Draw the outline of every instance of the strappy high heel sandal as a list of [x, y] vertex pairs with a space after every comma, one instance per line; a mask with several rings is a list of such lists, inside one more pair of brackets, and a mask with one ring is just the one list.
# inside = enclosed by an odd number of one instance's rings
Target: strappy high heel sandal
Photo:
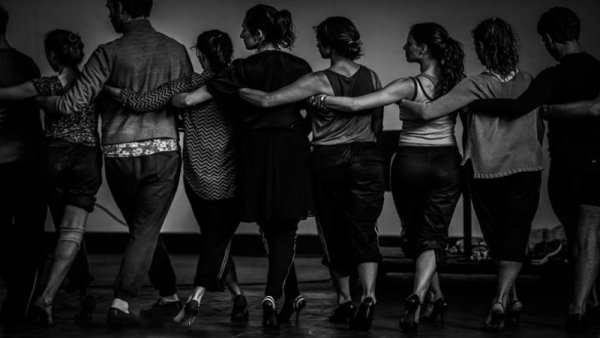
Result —
[[244, 322], [248, 321], [249, 317], [249, 312], [247, 306], [247, 301], [244, 295], [240, 294], [234, 297], [233, 302], [232, 312], [230, 317], [232, 322]]
[[520, 317], [524, 307], [522, 302], [518, 299], [511, 301], [507, 306], [507, 312], [505, 320], [505, 325], [509, 325], [515, 328], [519, 328], [520, 326]]
[[279, 323], [288, 323], [292, 315], [296, 312], [296, 324], [298, 324], [300, 312], [306, 307], [306, 302], [303, 296], [300, 295], [290, 301], [286, 299], [281, 310], [278, 315]]
[[43, 326], [48, 327], [52, 327], [56, 325], [53, 319], [52, 312], [52, 304], [43, 304], [36, 302], [31, 304], [29, 311], [29, 318], [34, 324]]
[[[501, 302], [497, 301], [491, 306], [493, 307], [490, 309], [489, 318], [489, 322], [487, 319], [484, 325], [484, 330], [489, 331], [498, 331], [504, 329], [505, 313], [504, 305]], [[499, 304], [499, 307], [495, 306]]]
[[435, 322], [438, 316], [440, 316], [440, 321], [443, 325], [444, 319], [445, 314], [449, 308], [449, 305], [443, 296], [432, 303], [428, 303], [433, 307], [431, 311], [428, 315], [424, 315], [420, 316], [420, 321], [427, 322]]
[[191, 299], [186, 304], [184, 308], [173, 318], [173, 322], [174, 322], [188, 328], [191, 327], [197, 316], [199, 312], [200, 305], [198, 301]]
[[419, 322], [415, 320], [415, 315], [417, 310], [421, 305], [421, 301], [418, 295], [412, 293], [405, 301], [405, 307], [406, 311], [401, 319], [399, 326], [403, 332], [414, 332], [418, 330], [418, 326]]
[[333, 323], [348, 323], [356, 311], [356, 307], [351, 300], [347, 302], [339, 305], [329, 317], [329, 321]]
[[266, 296], [262, 301], [263, 317], [263, 328], [270, 329], [280, 329], [280, 324], [277, 317], [276, 304], [274, 298], [270, 296]]
[[351, 329], [365, 331], [369, 330], [372, 322], [375, 310], [375, 301], [370, 297], [366, 297], [361, 303], [358, 308], [354, 315], [350, 320], [349, 325]]

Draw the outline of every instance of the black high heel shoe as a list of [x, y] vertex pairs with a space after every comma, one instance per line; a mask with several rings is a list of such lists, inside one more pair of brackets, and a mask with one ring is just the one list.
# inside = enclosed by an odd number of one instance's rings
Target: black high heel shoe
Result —
[[361, 303], [354, 315], [349, 322], [349, 326], [351, 329], [365, 331], [369, 330], [371, 325], [375, 310], [375, 301], [370, 297], [366, 297]]
[[262, 301], [263, 317], [263, 328], [270, 329], [280, 329], [280, 324], [277, 317], [276, 304], [274, 298], [270, 296], [266, 296]]
[[306, 302], [303, 296], [299, 295], [291, 301], [286, 300], [284, 303], [282, 308], [278, 315], [279, 323], [289, 323], [290, 319], [294, 312], [296, 313], [296, 325], [299, 321], [299, 317], [301, 310], [305, 308]]
[[449, 308], [449, 305], [443, 296], [432, 303], [428, 303], [433, 307], [431, 311], [428, 315], [424, 315], [420, 316], [420, 321], [427, 322], [435, 322], [439, 314], [440, 317], [440, 321], [443, 325], [444, 321], [444, 316]]
[[567, 317], [566, 324], [565, 326], [567, 331], [571, 332], [582, 333], [586, 331], [587, 327], [587, 321], [584, 314], [579, 313], [575, 313], [573, 314], [568, 314]]
[[515, 328], [519, 328], [520, 326], [520, 317], [523, 310], [523, 304], [520, 300], [516, 299], [518, 300], [514, 300], [508, 304], [507, 309], [507, 313], [505, 319], [505, 325], [507, 325], [511, 326]]
[[188, 328], [191, 327], [197, 316], [199, 312], [200, 305], [198, 301], [192, 299], [188, 301], [183, 309], [173, 318], [173, 322], [174, 322]]
[[[484, 322], [484, 330], [489, 331], [499, 331], [504, 328], [505, 316], [505, 311], [504, 306], [501, 302], [497, 301], [492, 305], [492, 308], [490, 310], [489, 321]], [[500, 307], [495, 307], [496, 304], [500, 305]]]
[[231, 322], [244, 322], [248, 321], [249, 316], [249, 312], [247, 306], [247, 301], [244, 295], [240, 294], [234, 297], [233, 301], [233, 305], [231, 315]]
[[53, 319], [52, 312], [52, 304], [44, 304], [32, 303], [29, 312], [29, 316], [31, 321], [36, 324], [47, 327], [52, 327], [56, 325]]
[[403, 332], [414, 332], [418, 330], [419, 322], [415, 320], [415, 314], [417, 310], [421, 305], [421, 301], [418, 295], [412, 293], [405, 301], [405, 307], [406, 311], [403, 316], [400, 322], [399, 326]]
[[79, 313], [75, 315], [75, 322], [80, 325], [91, 323], [92, 319], [92, 314], [96, 306], [96, 302], [93, 296], [88, 294], [80, 300], [81, 307]]
[[356, 307], [352, 301], [348, 301], [348, 302], [341, 304], [334, 310], [333, 314], [328, 317], [329, 321], [333, 323], [348, 323], [353, 316], [356, 311]]

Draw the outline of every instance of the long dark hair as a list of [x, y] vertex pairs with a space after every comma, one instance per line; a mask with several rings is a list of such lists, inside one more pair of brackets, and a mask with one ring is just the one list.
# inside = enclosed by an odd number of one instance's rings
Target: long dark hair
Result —
[[519, 60], [517, 38], [511, 25], [505, 21], [499, 18], [489, 18], [479, 23], [472, 32], [477, 53], [480, 60], [486, 67], [502, 76], [506, 76], [515, 70]]
[[73, 67], [77, 67], [82, 62], [84, 54], [84, 45], [80, 36], [67, 30], [57, 29], [47, 33], [44, 40], [44, 44], [46, 52], [52, 51], [54, 54], [56, 59], [60, 64]]
[[219, 72], [225, 68], [228, 67], [232, 60], [233, 50], [232, 42], [228, 34], [218, 30], [209, 30], [198, 35], [196, 44], [194, 47], [204, 55], [208, 61], [214, 72]]
[[289, 48], [293, 45], [296, 37], [292, 20], [291, 13], [287, 10], [277, 10], [271, 6], [262, 4], [258, 4], [249, 9], [246, 13], [244, 21], [244, 24], [251, 34], [256, 34], [260, 30], [262, 31], [265, 37], [265, 42], [272, 43], [280, 47]]
[[329, 17], [314, 28], [318, 40], [325, 46], [331, 48], [337, 52], [338, 54], [351, 60], [358, 59], [362, 54], [362, 42], [360, 39], [360, 33], [352, 21], [345, 17], [338, 16], [334, 17]]
[[433, 59], [437, 60], [441, 75], [439, 84], [436, 90], [436, 95], [441, 95], [446, 93], [460, 81], [465, 77], [464, 68], [464, 52], [461, 43], [450, 37], [446, 29], [439, 24], [438, 23], [421, 23], [411, 26], [409, 34], [415, 41], [419, 45], [423, 44], [427, 46], [429, 53]]

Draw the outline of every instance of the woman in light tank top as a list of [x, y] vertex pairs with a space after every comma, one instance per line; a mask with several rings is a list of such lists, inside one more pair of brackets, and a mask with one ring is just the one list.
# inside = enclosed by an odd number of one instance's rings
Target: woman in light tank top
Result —
[[[338, 298], [337, 307], [329, 318], [331, 322], [348, 323], [352, 329], [369, 330], [375, 308], [375, 284], [378, 265], [381, 260], [376, 229], [376, 223], [383, 207], [384, 193], [384, 172], [382, 156], [376, 144], [377, 138], [382, 129], [382, 118], [383, 110], [379, 107], [374, 107], [355, 113], [349, 113], [332, 110], [311, 112], [312, 143], [311, 170], [317, 222], [325, 254], [323, 262], [330, 270]], [[329, 95], [358, 96], [368, 94], [380, 88], [379, 80], [374, 72], [354, 61], [361, 55], [361, 44], [359, 32], [351, 21], [343, 17], [329, 17], [315, 28], [317, 39], [317, 46], [322, 57], [331, 60], [331, 68], [306, 75], [295, 82], [277, 91], [270, 93], [249, 89], [241, 89], [240, 94], [243, 99], [260, 106], [270, 107], [303, 100], [318, 94], [325, 93]], [[352, 302], [349, 283], [350, 275], [357, 272], [362, 285], [363, 295], [358, 309]]]
[[[435, 119], [424, 121], [403, 121], [403, 128], [400, 135], [399, 146], [393, 161], [391, 171], [391, 186], [395, 204], [408, 240], [408, 254], [416, 260], [416, 269], [413, 293], [406, 300], [406, 311], [399, 322], [402, 331], [416, 331], [419, 320], [435, 320], [439, 314], [442, 318], [448, 306], [442, 293], [436, 268], [446, 260], [445, 252], [449, 224], [461, 191], [460, 168], [460, 158], [454, 135], [455, 113]], [[421, 23], [411, 27], [404, 49], [407, 61], [420, 64], [421, 73], [415, 77], [397, 79], [381, 90], [364, 96], [354, 98], [321, 96], [314, 98], [313, 102], [326, 108], [350, 112], [379, 107], [406, 99], [428, 102], [445, 93], [464, 77], [463, 52], [460, 43], [452, 39], [444, 28], [434, 23]]]

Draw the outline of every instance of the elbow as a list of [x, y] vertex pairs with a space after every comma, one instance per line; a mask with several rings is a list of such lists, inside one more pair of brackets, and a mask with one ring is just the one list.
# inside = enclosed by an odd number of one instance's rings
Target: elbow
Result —
[[356, 112], [360, 110], [360, 108], [361, 108], [356, 100], [352, 100], [350, 105], [347, 107], [347, 111], [352, 112]]
[[187, 94], [186, 94], [180, 102], [181, 102], [181, 108], [189, 108], [194, 106], [195, 104], [191, 95]]
[[272, 108], [274, 105], [274, 103], [271, 97], [269, 96], [264, 98], [263, 98], [258, 101], [260, 107], [263, 108]]

